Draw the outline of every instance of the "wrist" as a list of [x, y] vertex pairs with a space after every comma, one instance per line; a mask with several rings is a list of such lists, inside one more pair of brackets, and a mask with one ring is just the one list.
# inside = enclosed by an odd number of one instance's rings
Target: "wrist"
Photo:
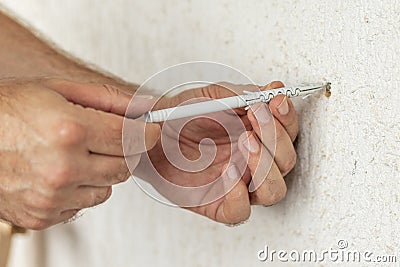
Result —
[[110, 74], [101, 72], [90, 68], [75, 58], [62, 52], [58, 49], [39, 38], [30, 31], [22, 26], [14, 20], [0, 12], [0, 36], [2, 49], [0, 49], [0, 80], [5, 79], [17, 79], [30, 80], [38, 78], [57, 78], [81, 82], [107, 84], [112, 85], [124, 91], [132, 93], [137, 89], [137, 86], [126, 82]]

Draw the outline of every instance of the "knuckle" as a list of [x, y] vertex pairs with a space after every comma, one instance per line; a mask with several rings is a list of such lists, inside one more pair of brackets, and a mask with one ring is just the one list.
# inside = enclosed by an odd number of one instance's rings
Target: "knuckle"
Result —
[[112, 85], [107, 84], [103, 84], [103, 86], [111, 97], [118, 97], [120, 94], [121, 93], [119, 89], [116, 87]]
[[66, 160], [62, 160], [56, 164], [55, 164], [48, 169], [48, 174], [46, 175], [45, 182], [50, 188], [55, 189], [59, 189], [64, 187], [70, 183], [74, 174], [74, 171], [70, 163]]
[[60, 120], [56, 122], [53, 128], [52, 135], [53, 140], [52, 140], [54, 143], [68, 146], [71, 145], [76, 145], [81, 143], [85, 140], [86, 134], [84, 127], [79, 123], [70, 119], [60, 119]]

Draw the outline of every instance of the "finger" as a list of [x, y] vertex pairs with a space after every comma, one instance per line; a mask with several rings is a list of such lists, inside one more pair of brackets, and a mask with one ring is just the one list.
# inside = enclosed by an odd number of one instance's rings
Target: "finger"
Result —
[[78, 209], [70, 209], [72, 210], [68, 210], [61, 212], [60, 216], [53, 222], [53, 224], [64, 223], [75, 220], [72, 218], [79, 217], [77, 215], [80, 210]]
[[[101, 187], [105, 186], [109, 186], [120, 183], [125, 182], [131, 175], [127, 165], [124, 157], [108, 156], [96, 154], [89, 154], [86, 163], [86, 172], [89, 176], [85, 179], [87, 180], [80, 181], [81, 185]], [[136, 156], [131, 156], [140, 159], [140, 155]]]
[[252, 205], [264, 205], [269, 206], [277, 203], [285, 197], [287, 189], [285, 182], [281, 173], [279, 169], [275, 163], [273, 163], [269, 172], [267, 176], [263, 182], [255, 191], [250, 193], [250, 201]]
[[260, 89], [263, 91], [266, 90], [277, 89], [275, 88], [280, 88], [284, 87], [284, 83], [283, 83], [280, 81], [273, 81]]
[[[298, 118], [295, 109], [291, 100], [287, 97], [283, 95], [278, 95], [272, 99], [269, 103], [269, 108], [271, 112], [279, 121], [286, 130], [290, 137], [292, 142], [296, 139], [299, 129]], [[283, 83], [279, 81], [273, 81], [261, 90], [267, 90], [284, 87]]]
[[[182, 102], [199, 98], [203, 99], [208, 98], [216, 99], [229, 97], [233, 96], [242, 95], [244, 91], [260, 91], [259, 86], [253, 84], [241, 85], [237, 85], [226, 82], [221, 82], [219, 83], [211, 84], [207, 86], [190, 90], [185, 91], [179, 94], [177, 97], [165, 99], [161, 99], [161, 101], [168, 101], [166, 106], [172, 107], [182, 103]], [[238, 108], [233, 110], [239, 115], [243, 115], [247, 113], [244, 108]]]
[[58, 79], [50, 79], [45, 82], [48, 87], [59, 93], [68, 100], [74, 103], [82, 106], [113, 113], [120, 115], [124, 115], [131, 99], [132, 95], [126, 93], [113, 86], [105, 84], [97, 85], [98, 84], [81, 83]]
[[147, 151], [154, 147], [157, 142], [160, 138], [161, 134], [161, 129], [158, 123], [144, 123], [143, 121], [137, 120], [125, 119], [124, 124], [124, 134], [123, 138], [124, 154], [125, 157], [133, 155]]
[[73, 210], [86, 208], [95, 206], [100, 204], [104, 202], [109, 199], [112, 193], [112, 186], [101, 187], [85, 186], [81, 186], [76, 189], [73, 196], [73, 199], [69, 199], [67, 205], [68, 209], [73, 209]]
[[[247, 186], [244, 180], [242, 180], [239, 170], [235, 164], [231, 164], [230, 166], [227, 166], [226, 171], [223, 177], [226, 188], [226, 190], [230, 190], [224, 197], [222, 202], [217, 208], [216, 213], [216, 221], [227, 224], [236, 224], [242, 222], [246, 220], [250, 217], [251, 210], [250, 203]], [[237, 183], [232, 187], [232, 183]]]
[[287, 96], [279, 95], [272, 99], [269, 103], [269, 107], [274, 117], [278, 119], [280, 123], [285, 129], [289, 136], [292, 142], [296, 139], [299, 129], [298, 117], [292, 102]]
[[[254, 84], [234, 84], [227, 82], [220, 82], [210, 86], [209, 89], [213, 89], [213, 86], [217, 86], [220, 89], [213, 93], [218, 97], [215, 98], [221, 98], [228, 97], [236, 95], [242, 95], [244, 91], [254, 92], [259, 91], [260, 91], [261, 86]], [[221, 90], [221, 87], [226, 89], [228, 90]]]
[[150, 111], [155, 104], [157, 100], [156, 98], [150, 95], [143, 95], [135, 94], [132, 98], [126, 111], [125, 117], [132, 119], [138, 118], [148, 111]]
[[[221, 98], [233, 96], [238, 95], [242, 95], [244, 91], [255, 92], [266, 90], [268, 90], [285, 87], [283, 83], [279, 81], [274, 81], [264, 86], [260, 86], [253, 84], [243, 84], [239, 85], [226, 82], [222, 82], [215, 84], [210, 85], [203, 89], [204, 92], [212, 98]], [[235, 110], [238, 115], [242, 115], [246, 114], [245, 108], [239, 108]], [[221, 91], [221, 88], [226, 89]]]
[[[274, 157], [274, 159], [279, 169], [284, 176], [293, 169], [296, 162], [296, 152], [290, 137], [283, 126], [271, 116], [266, 104], [260, 103], [255, 105], [249, 110], [248, 115], [249, 119], [256, 134], [263, 144], [267, 147], [269, 151]], [[275, 130], [275, 137], [274, 133]]]
[[[205, 90], [210, 98], [223, 98], [240, 95], [243, 95], [245, 90], [246, 91], [251, 92], [255, 92], [260, 91], [260, 86], [253, 84], [239, 84], [241, 85], [225, 82], [219, 82], [221, 83], [213, 84], [211, 85], [206, 87]], [[245, 115], [246, 113], [245, 107], [241, 107], [243, 108], [239, 108], [233, 109], [239, 116]]]
[[240, 223], [246, 220], [250, 217], [251, 210], [250, 203], [247, 186], [243, 180], [239, 180], [235, 187], [225, 196], [223, 201], [218, 206], [215, 214], [217, 222], [228, 224], [235, 224]]
[[[246, 91], [252, 92], [256, 92], [278, 88], [284, 87], [283, 83], [279, 81], [274, 81], [264, 86], [260, 86], [255, 84], [234, 84], [227, 82], [221, 82], [214, 84], [212, 84], [205, 88], [203, 88], [203, 92], [205, 90], [206, 94], [210, 95], [210, 97], [215, 98], [223, 98], [238, 95], [242, 95]], [[227, 90], [221, 90], [221, 88], [225, 89]]]
[[[160, 135], [160, 126], [157, 124], [148, 123], [138, 120], [124, 119], [123, 117], [113, 114], [90, 109], [86, 109], [85, 116], [86, 125], [88, 130], [86, 141], [88, 150], [93, 153], [117, 156], [127, 155], [138, 154], [152, 148], [157, 141]], [[124, 126], [125, 132], [124, 139], [122, 132]], [[82, 116], [81, 113], [77, 114]]]
[[252, 181], [249, 187], [251, 204], [257, 204], [270, 205], [276, 203], [284, 197], [286, 193], [286, 185], [280, 172], [276, 165], [274, 163], [269, 151], [261, 143], [254, 134], [247, 132], [242, 135], [239, 139], [239, 149], [248, 160], [248, 167], [251, 173]]
[[[188, 208], [188, 209], [205, 216], [215, 221], [227, 224], [236, 224], [244, 221], [248, 219], [251, 212], [250, 203], [247, 186], [244, 181], [239, 177], [235, 178], [228, 178], [233, 180], [239, 179], [233, 188], [223, 197], [209, 204], [201, 206]], [[238, 175], [239, 171], [235, 171], [236, 174], [230, 174], [233, 175]]]

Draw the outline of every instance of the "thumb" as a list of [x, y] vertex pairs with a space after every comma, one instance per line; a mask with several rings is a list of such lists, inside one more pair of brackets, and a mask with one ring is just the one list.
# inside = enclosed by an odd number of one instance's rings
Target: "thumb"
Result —
[[82, 106], [120, 115], [124, 115], [132, 97], [132, 96], [124, 92], [113, 86], [105, 84], [100, 84], [82, 83], [58, 79], [50, 79], [45, 82], [47, 87], [59, 93], [69, 101]]
[[260, 86], [253, 84], [235, 84], [227, 82], [218, 82], [220, 83], [216, 83], [216, 85], [223, 88], [225, 90], [220, 90], [218, 98], [221, 97], [228, 97], [238, 95], [243, 95], [244, 91], [254, 92], [259, 91], [260, 91]]

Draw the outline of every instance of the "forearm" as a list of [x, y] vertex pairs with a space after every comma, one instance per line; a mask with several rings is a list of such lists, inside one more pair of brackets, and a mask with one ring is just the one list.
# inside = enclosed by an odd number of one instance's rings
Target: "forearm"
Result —
[[116, 86], [124, 90], [132, 91], [136, 89], [136, 85], [129, 84], [120, 79], [110, 76], [91, 69], [85, 66], [81, 63], [61, 53], [36, 36], [31, 32], [16, 22], [11, 18], [0, 12], [0, 79], [11, 78], [55, 77], [60, 78], [84, 82], [104, 83]]

